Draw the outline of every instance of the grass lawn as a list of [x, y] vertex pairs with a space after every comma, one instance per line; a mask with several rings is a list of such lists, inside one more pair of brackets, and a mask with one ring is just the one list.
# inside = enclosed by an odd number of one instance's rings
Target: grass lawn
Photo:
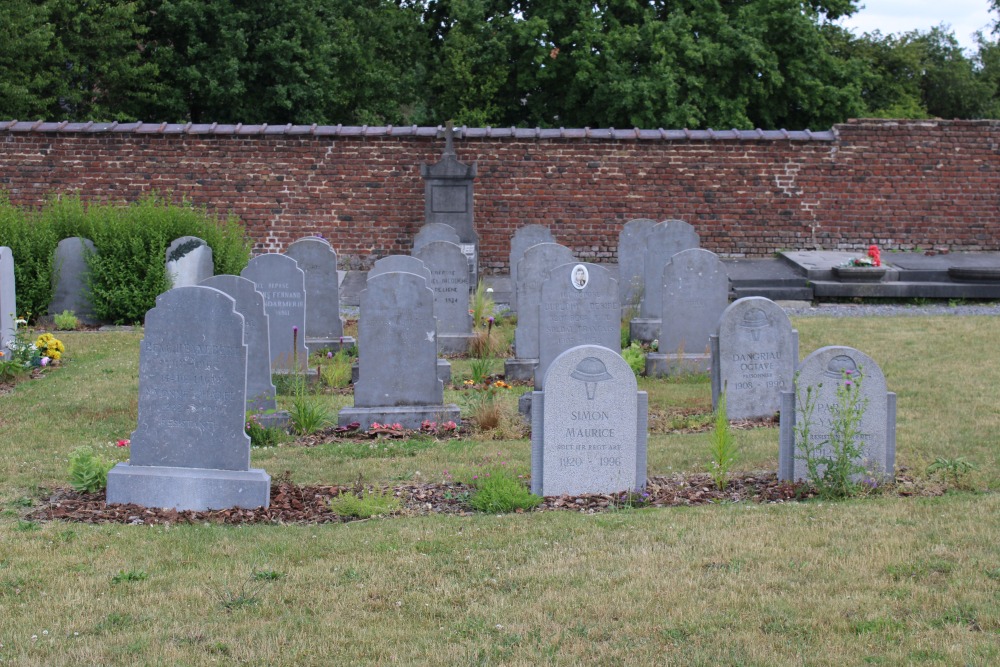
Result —
[[[22, 516], [54, 487], [67, 485], [67, 457], [79, 444], [91, 445], [108, 459], [125, 460], [129, 452], [113, 445], [136, 427], [139, 333], [64, 333], [68, 361], [42, 379], [22, 382], [0, 398], [0, 663], [21, 665], [404, 664], [511, 665], [1000, 665], [1000, 434], [998, 321], [990, 317], [885, 317], [860, 319], [798, 318], [802, 356], [825, 344], [853, 345], [879, 362], [898, 401], [898, 461], [918, 477], [936, 457], [968, 459], [979, 467], [958, 488], [936, 497], [903, 498], [890, 493], [845, 501], [621, 510], [595, 514], [560, 512], [465, 516], [431, 515], [318, 526], [102, 525], [26, 522]], [[404, 448], [392, 457], [334, 445], [254, 449], [251, 464], [303, 484], [391, 483], [396, 480], [436, 481], [475, 473], [486, 459], [500, 457], [528, 473], [530, 442], [507, 429], [499, 433]], [[708, 470], [708, 435], [657, 426], [704, 421], [711, 408], [709, 383], [639, 379], [650, 395], [649, 475]], [[743, 470], [777, 468], [777, 427], [737, 432]], [[445, 399], [469, 407], [468, 392], [453, 391]], [[323, 396], [331, 408], [352, 403], [349, 396]], [[468, 377], [468, 361], [454, 362], [455, 378]]]

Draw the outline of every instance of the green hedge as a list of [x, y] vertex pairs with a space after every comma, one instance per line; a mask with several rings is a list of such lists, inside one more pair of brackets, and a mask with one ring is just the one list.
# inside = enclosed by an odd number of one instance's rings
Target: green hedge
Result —
[[213, 250], [215, 274], [239, 274], [250, 258], [250, 243], [235, 217], [218, 218], [186, 205], [178, 205], [156, 196], [150, 196], [130, 205], [88, 204], [73, 196], [53, 198], [42, 210], [33, 211], [13, 206], [6, 197], [0, 198], [0, 245], [10, 246], [14, 257], [17, 304], [21, 314], [30, 312], [35, 317], [45, 314], [52, 295], [55, 247], [61, 239], [78, 236], [94, 241], [96, 253], [87, 257], [90, 273], [89, 287], [95, 315], [102, 321], [117, 323], [134, 323], [143, 321], [146, 311], [155, 306], [155, 297], [170, 287], [165, 268], [166, 247], [175, 239], [187, 235], [203, 238]]

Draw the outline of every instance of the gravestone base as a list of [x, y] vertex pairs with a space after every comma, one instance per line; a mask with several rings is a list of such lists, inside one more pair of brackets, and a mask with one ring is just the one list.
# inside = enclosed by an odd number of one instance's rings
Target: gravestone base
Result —
[[276, 410], [271, 412], [259, 413], [257, 416], [259, 423], [266, 428], [273, 428], [286, 429], [290, 423], [290, 416], [287, 410]]
[[709, 372], [711, 368], [711, 354], [679, 354], [651, 353], [646, 356], [645, 376], [650, 377], [664, 377], [704, 373]]
[[532, 396], [533, 392], [529, 391], [520, 396], [518, 402], [518, 412], [527, 419], [530, 424], [531, 416]]
[[650, 343], [654, 340], [658, 339], [660, 333], [662, 322], [661, 318], [635, 318], [630, 321], [630, 339], [644, 343]]
[[438, 345], [438, 354], [465, 354], [468, 350], [470, 342], [473, 337], [472, 333], [463, 334], [438, 334], [436, 338]]
[[338, 426], [346, 426], [354, 422], [360, 423], [362, 431], [367, 431], [373, 422], [393, 424], [398, 422], [404, 429], [419, 430], [424, 421], [430, 421], [440, 423], [451, 421], [460, 424], [460, 410], [456, 404], [444, 404], [442, 405], [414, 406], [401, 406], [349, 407], [341, 409], [338, 415]]
[[[446, 386], [451, 385], [452, 377], [451, 366], [450, 362], [444, 359], [437, 359], [436, 370], [438, 379]], [[352, 366], [352, 383], [356, 385], [360, 378], [360, 372], [359, 363], [355, 362]]]
[[350, 336], [342, 336], [335, 339], [311, 338], [306, 338], [306, 346], [310, 355], [327, 351], [331, 351], [335, 353], [343, 349], [348, 349], [356, 344], [355, 338]]
[[534, 375], [534, 370], [538, 363], [538, 359], [524, 359], [514, 358], [512, 359], [506, 359], [504, 365], [504, 376], [506, 381], [511, 382], [529, 382], [533, 381]]
[[268, 506], [271, 478], [264, 470], [252, 468], [244, 471], [178, 467], [146, 466], [135, 466], [125, 463], [118, 463], [107, 475], [107, 504], [133, 504], [149, 507], [200, 511], [238, 507], [249, 509]]

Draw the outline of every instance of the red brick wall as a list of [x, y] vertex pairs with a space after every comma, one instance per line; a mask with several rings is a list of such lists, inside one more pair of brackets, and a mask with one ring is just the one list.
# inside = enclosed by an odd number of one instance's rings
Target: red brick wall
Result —
[[[1000, 121], [898, 121], [855, 120], [823, 133], [552, 131], [471, 130], [454, 142], [459, 160], [479, 163], [475, 189], [475, 220], [484, 271], [506, 270], [509, 240], [517, 227], [531, 222], [550, 226], [556, 238], [583, 258], [613, 262], [620, 226], [635, 217], [683, 219], [696, 226], [705, 248], [730, 256], [767, 256], [779, 249], [864, 247], [873, 241], [888, 249], [1000, 250]], [[423, 219], [423, 185], [418, 165], [439, 160], [444, 143], [431, 128], [258, 128], [199, 126], [110, 126], [14, 123], [0, 123], [0, 186], [16, 204], [38, 206], [52, 193], [74, 191], [93, 201], [130, 201], [152, 190], [242, 218], [259, 251], [279, 250], [300, 236], [321, 232], [343, 257], [368, 262], [375, 256], [406, 252]]]

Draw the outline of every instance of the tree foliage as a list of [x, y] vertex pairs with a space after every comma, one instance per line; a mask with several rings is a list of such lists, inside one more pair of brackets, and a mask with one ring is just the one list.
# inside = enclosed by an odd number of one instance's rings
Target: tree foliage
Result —
[[[902, 34], [851, 34], [836, 23], [858, 10], [859, 0], [335, 0], [8, 0], [5, 21], [0, 22], [0, 117], [87, 120], [130, 120], [209, 123], [439, 124], [449, 119], [470, 125], [734, 128], [820, 128], [858, 116], [974, 118], [995, 116], [1000, 105], [998, 42], [981, 35], [977, 54], [966, 54], [944, 26]], [[994, 11], [1000, 12], [1000, 0], [991, 0]]]

